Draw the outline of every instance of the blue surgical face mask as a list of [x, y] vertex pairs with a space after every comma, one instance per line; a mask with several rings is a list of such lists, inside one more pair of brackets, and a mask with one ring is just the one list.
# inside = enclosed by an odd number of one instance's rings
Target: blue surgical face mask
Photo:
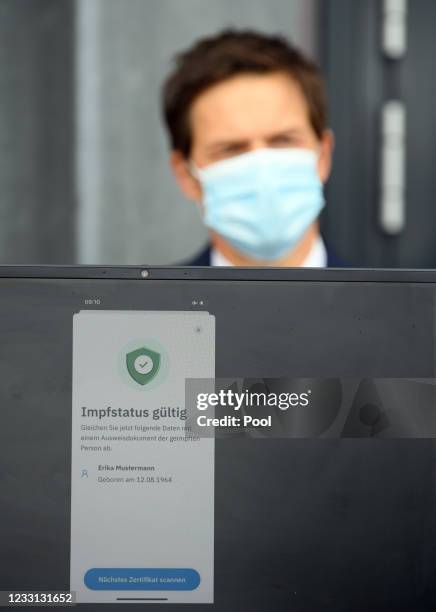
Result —
[[201, 183], [203, 191], [204, 221], [207, 227], [216, 232], [240, 252], [251, 258], [261, 260], [277, 260], [294, 249], [312, 223], [318, 216], [324, 205], [323, 188], [317, 172], [317, 154], [311, 150], [299, 148], [275, 149], [264, 148], [215, 163], [201, 169], [194, 166], [193, 173]]

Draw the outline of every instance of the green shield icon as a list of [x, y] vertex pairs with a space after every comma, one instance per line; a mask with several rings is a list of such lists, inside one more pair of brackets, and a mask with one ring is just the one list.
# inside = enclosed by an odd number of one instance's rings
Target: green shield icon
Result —
[[135, 382], [141, 385], [145, 385], [151, 381], [155, 377], [159, 370], [161, 359], [160, 354], [152, 350], [145, 347], [142, 347], [130, 352], [126, 354], [126, 363], [127, 369], [130, 375]]

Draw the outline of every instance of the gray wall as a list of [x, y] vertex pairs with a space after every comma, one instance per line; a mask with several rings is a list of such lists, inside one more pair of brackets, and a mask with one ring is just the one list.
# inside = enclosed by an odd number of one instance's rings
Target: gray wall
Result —
[[71, 0], [0, 0], [0, 263], [69, 263], [74, 259], [75, 249], [74, 221], [75, 217], [75, 194], [73, 166], [75, 131], [72, 79], [73, 67], [73, 40], [74, 6]]
[[83, 263], [137, 263], [158, 264], [178, 262], [190, 256], [203, 245], [206, 235], [194, 205], [183, 200], [179, 194], [169, 171], [167, 143], [160, 117], [159, 97], [162, 80], [169, 70], [172, 55], [196, 39], [226, 26], [252, 27], [286, 34], [307, 51], [315, 54], [315, 0], [79, 0], [76, 9], [76, 109], [78, 141], [76, 162], [78, 195], [78, 260]]

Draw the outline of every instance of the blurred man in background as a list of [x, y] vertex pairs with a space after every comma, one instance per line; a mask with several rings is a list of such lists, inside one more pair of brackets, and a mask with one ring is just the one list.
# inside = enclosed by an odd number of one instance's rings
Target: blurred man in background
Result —
[[186, 197], [198, 204], [210, 237], [210, 245], [189, 265], [282, 266], [324, 267], [339, 265], [325, 244], [320, 233], [318, 217], [324, 206], [323, 185], [330, 174], [334, 136], [328, 128], [324, 87], [318, 68], [283, 38], [250, 31], [229, 30], [198, 42], [191, 48], [177, 56], [175, 69], [164, 85], [163, 95], [164, 115], [171, 142], [171, 166], [179, 186]]

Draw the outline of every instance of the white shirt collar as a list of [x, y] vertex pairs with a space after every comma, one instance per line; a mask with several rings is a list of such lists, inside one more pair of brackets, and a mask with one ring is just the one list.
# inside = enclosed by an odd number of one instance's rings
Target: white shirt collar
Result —
[[[311, 248], [307, 256], [301, 265], [301, 267], [321, 268], [327, 266], [327, 251], [322, 237], [318, 235]], [[220, 252], [213, 248], [211, 249], [211, 266], [217, 267], [224, 266], [232, 266], [233, 264], [226, 259]]]

